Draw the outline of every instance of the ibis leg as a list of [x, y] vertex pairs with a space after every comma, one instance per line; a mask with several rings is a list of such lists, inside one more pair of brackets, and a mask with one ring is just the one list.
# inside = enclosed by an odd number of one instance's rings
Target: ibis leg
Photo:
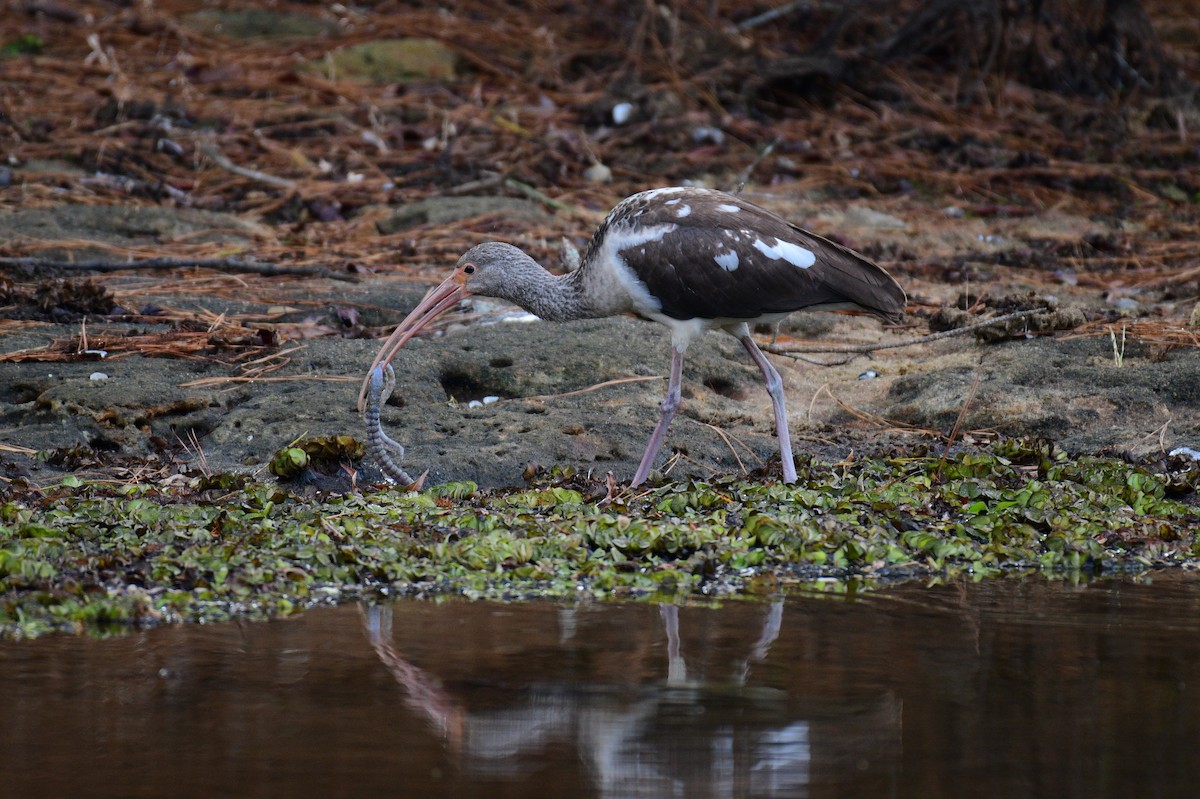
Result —
[[788, 427], [783, 390], [782, 379], [779, 373], [762, 352], [748, 333], [738, 338], [763, 374], [768, 392], [772, 400], [779, 443], [784, 483], [793, 483], [797, 479]]
[[668, 642], [668, 671], [667, 684], [673, 686], [684, 685], [687, 681], [687, 669], [685, 660], [681, 653], [681, 643], [679, 628], [678, 606], [671, 604], [663, 604], [659, 607]]
[[681, 381], [683, 358], [683, 352], [673, 346], [671, 368], [667, 394], [661, 404], [661, 416], [653, 432], [637, 471], [631, 483], [631, 488], [640, 485], [648, 476], [658, 452], [663, 442], [668, 427], [680, 403], [681, 397]]

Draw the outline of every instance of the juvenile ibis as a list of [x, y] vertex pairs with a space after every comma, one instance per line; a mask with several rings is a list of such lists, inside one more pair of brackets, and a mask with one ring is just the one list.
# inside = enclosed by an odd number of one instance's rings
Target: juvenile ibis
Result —
[[861, 309], [885, 320], [896, 321], [903, 317], [906, 299], [903, 289], [887, 272], [854, 251], [798, 227], [771, 212], [740, 197], [702, 188], [672, 187], [641, 192], [624, 199], [608, 215], [592, 237], [578, 269], [562, 275], [552, 275], [522, 250], [506, 243], [488, 242], [472, 247], [459, 260], [451, 276], [425, 296], [383, 345], [371, 366], [388, 365], [396, 352], [425, 326], [467, 296], [479, 295], [509, 300], [545, 320], [562, 321], [630, 313], [665, 324], [671, 331], [672, 355], [668, 387], [659, 418], [631, 484], [636, 487], [647, 478], [681, 398], [681, 377], [684, 353], [692, 340], [706, 331], [718, 328], [738, 338], [763, 375], [773, 404], [784, 482], [796, 480], [781, 377], [753, 340], [750, 327], [761, 322], [771, 323], [799, 309]]

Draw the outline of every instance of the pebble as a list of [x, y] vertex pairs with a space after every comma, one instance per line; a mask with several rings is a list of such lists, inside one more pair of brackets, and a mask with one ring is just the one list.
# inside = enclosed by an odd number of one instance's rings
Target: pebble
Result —
[[1140, 304], [1134, 299], [1127, 297], [1122, 297], [1112, 301], [1111, 304], [1115, 309], [1123, 311], [1136, 311]]
[[612, 172], [610, 168], [601, 163], [596, 163], [585, 169], [583, 176], [589, 181], [595, 183], [607, 183], [612, 181]]
[[862, 206], [853, 206], [844, 213], [844, 224], [855, 226], [876, 228], [897, 229], [907, 228], [907, 223], [895, 216]]
[[698, 143], [710, 142], [719, 145], [724, 143], [725, 139], [725, 134], [718, 128], [710, 126], [698, 126], [692, 130], [692, 140]]

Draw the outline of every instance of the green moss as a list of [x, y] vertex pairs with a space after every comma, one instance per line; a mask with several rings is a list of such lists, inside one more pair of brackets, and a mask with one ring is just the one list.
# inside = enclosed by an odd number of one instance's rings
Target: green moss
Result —
[[856, 590], [892, 580], [978, 578], [1016, 571], [1107, 573], [1200, 563], [1199, 516], [1192, 505], [1200, 468], [1185, 461], [1151, 468], [1098, 458], [1070, 458], [1041, 443], [1008, 441], [951, 458], [893, 458], [834, 466], [803, 466], [796, 485], [732, 480], [675, 483], [607, 498], [604, 484], [584, 482], [567, 470], [519, 491], [481, 491], [471, 482], [437, 486], [422, 494], [396, 491], [310, 500], [269, 485], [224, 478], [198, 478], [187, 488], [146, 485], [116, 487], [69, 481], [38, 495], [0, 505], [0, 636], [30, 636], [49, 631], [102, 632], [176, 621], [280, 616], [319, 604], [374, 596], [455, 594], [471, 598], [678, 597], [757, 593], [796, 583], [825, 590]]
[[0, 48], [0, 56], [7, 58], [23, 55], [36, 55], [41, 53], [45, 46], [44, 40], [35, 35], [25, 34], [5, 42]]

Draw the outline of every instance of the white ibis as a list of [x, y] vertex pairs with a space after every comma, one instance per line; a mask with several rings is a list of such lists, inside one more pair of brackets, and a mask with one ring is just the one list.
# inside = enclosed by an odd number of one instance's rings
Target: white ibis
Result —
[[471, 248], [459, 260], [451, 276], [425, 296], [383, 345], [371, 366], [388, 365], [399, 349], [420, 330], [468, 295], [479, 295], [509, 300], [545, 320], [558, 321], [632, 313], [664, 324], [671, 330], [672, 358], [668, 387], [659, 418], [631, 485], [636, 487], [647, 478], [680, 401], [683, 355], [692, 340], [706, 331], [719, 328], [737, 337], [762, 373], [773, 404], [784, 482], [796, 481], [781, 376], [752, 339], [751, 325], [776, 321], [799, 309], [861, 309], [885, 320], [896, 321], [903, 317], [906, 299], [903, 289], [885, 270], [851, 250], [798, 227], [746, 199], [709, 189], [674, 186], [637, 193], [618, 203], [595, 232], [577, 271], [554, 276], [521, 250], [506, 243], [488, 242]]

